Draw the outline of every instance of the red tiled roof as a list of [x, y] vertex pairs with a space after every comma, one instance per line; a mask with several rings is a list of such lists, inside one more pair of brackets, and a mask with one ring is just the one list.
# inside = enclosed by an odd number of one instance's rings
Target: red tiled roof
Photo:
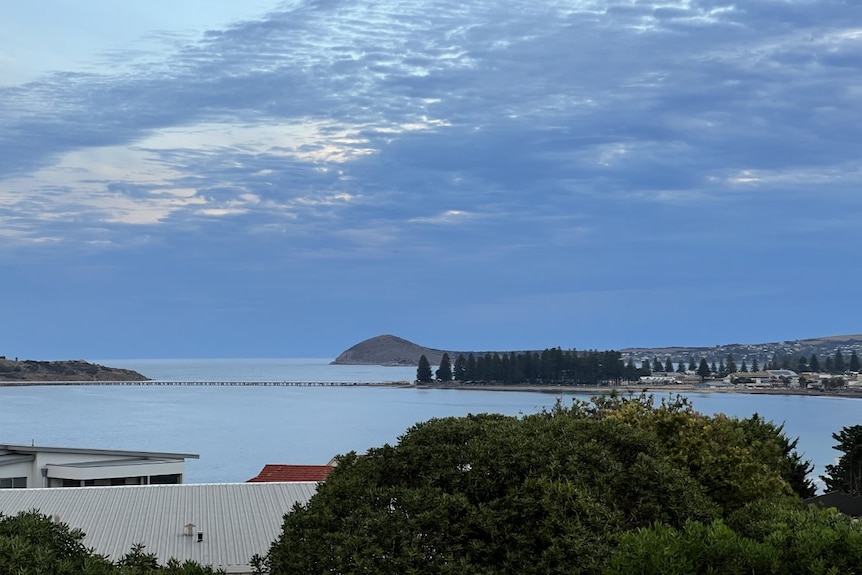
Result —
[[317, 482], [324, 481], [335, 467], [328, 465], [299, 465], [267, 464], [257, 476], [247, 482]]

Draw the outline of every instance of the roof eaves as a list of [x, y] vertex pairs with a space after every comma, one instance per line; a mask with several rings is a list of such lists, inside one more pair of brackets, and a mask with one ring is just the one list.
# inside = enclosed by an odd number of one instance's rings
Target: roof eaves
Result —
[[20, 454], [53, 453], [90, 454], [95, 455], [111, 455], [121, 457], [134, 457], [167, 459], [200, 459], [199, 454], [137, 451], [98, 449], [92, 449], [68, 447], [64, 447], [13, 445], [0, 445], [0, 450], [4, 450]]
[[9, 454], [5, 455], [0, 455], [0, 466], [9, 465], [17, 463], [26, 462], [30, 462], [35, 459], [35, 455], [31, 454], [22, 455], [20, 454]]

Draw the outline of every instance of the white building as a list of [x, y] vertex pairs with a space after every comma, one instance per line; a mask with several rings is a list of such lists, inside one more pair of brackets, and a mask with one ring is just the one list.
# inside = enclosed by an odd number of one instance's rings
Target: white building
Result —
[[186, 459], [199, 459], [198, 455], [192, 454], [34, 446], [0, 445], [0, 488], [27, 488], [171, 484], [183, 484]]

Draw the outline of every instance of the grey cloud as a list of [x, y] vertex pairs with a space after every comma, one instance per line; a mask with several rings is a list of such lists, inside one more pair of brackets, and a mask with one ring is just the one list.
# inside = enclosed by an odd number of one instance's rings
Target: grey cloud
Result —
[[[344, 175], [318, 171], [319, 165], [266, 154], [220, 149], [203, 154], [180, 150], [157, 150], [162, 162], [205, 179], [174, 182], [196, 186], [216, 200], [229, 201], [244, 190], [283, 204], [304, 191], [319, 195], [345, 189], [368, 197], [350, 207], [358, 215], [394, 220], [416, 217], [418, 209], [404, 208], [399, 199], [408, 193], [413, 202], [453, 203], [439, 208], [467, 208], [468, 201], [493, 214], [543, 214], [548, 209], [533, 199], [543, 193], [566, 199], [564, 205], [598, 211], [610, 197], [631, 197], [630, 190], [690, 190], [717, 195], [727, 190], [722, 180], [737, 170], [841, 167], [857, 156], [858, 126], [846, 120], [861, 111], [852, 91], [853, 72], [860, 64], [852, 43], [839, 49], [814, 41], [828, 31], [858, 19], [860, 9], [833, 2], [765, 2], [710, 14], [728, 3], [694, 2], [689, 10], [657, 3], [595, 2], [600, 11], [588, 13], [549, 3], [357, 3], [335, 1], [310, 3], [205, 35], [200, 41], [180, 47], [161, 63], [127, 67], [130, 73], [95, 76], [56, 74], [29, 85], [0, 92], [0, 177], [30, 172], [66, 150], [134, 142], [154, 130], [212, 120], [247, 123], [314, 118], [372, 126], [361, 133], [378, 153], [337, 166]], [[425, 114], [451, 123], [418, 133], [382, 133], [374, 127], [410, 122]], [[600, 155], [615, 145], [622, 155], [602, 165]], [[111, 188], [130, 196], [145, 194], [144, 189]], [[253, 175], [271, 169], [271, 176]]]

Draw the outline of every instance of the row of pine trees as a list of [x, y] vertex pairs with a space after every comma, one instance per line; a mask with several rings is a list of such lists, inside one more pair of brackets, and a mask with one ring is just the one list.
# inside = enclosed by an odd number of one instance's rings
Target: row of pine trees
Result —
[[[675, 364], [669, 356], [662, 362], [655, 356], [652, 361], [642, 361], [638, 367], [631, 358], [625, 363], [619, 351], [591, 351], [563, 350], [558, 347], [536, 352], [519, 352], [458, 355], [453, 364], [448, 353], [443, 354], [439, 367], [433, 372], [427, 356], [421, 355], [417, 369], [417, 382], [428, 383], [434, 380], [485, 383], [526, 384], [595, 385], [637, 381], [640, 377], [658, 373], [691, 371], [702, 377], [721, 377], [740, 372], [759, 371], [761, 367], [755, 357], [750, 367], [744, 358], [739, 366], [731, 355], [709, 364], [703, 356], [697, 363], [692, 355], [687, 363], [680, 361]], [[860, 359], [854, 350], [848, 361], [838, 349], [835, 354], [827, 356], [822, 364], [816, 354], [806, 357], [773, 359], [764, 364], [763, 369], [791, 369], [801, 372], [823, 372], [833, 374], [843, 374], [848, 371], [860, 372]]]
[[434, 374], [425, 355], [420, 357], [417, 372], [417, 381], [426, 383], [435, 380], [486, 383], [507, 383], [586, 385], [595, 385], [601, 382], [618, 383], [624, 380], [637, 380], [641, 374], [637, 367], [625, 365], [619, 351], [581, 351], [553, 348], [538, 352], [487, 353], [479, 356], [458, 354], [453, 366], [449, 354], [444, 354], [437, 370]]

